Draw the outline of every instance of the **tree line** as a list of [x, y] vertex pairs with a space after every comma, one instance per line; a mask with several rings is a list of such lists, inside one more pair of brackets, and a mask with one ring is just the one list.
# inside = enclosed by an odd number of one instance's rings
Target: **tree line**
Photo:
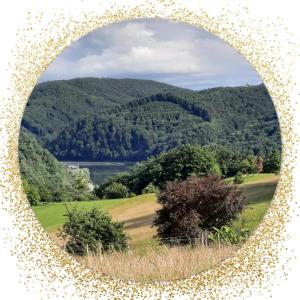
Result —
[[278, 173], [280, 166], [280, 154], [276, 151], [264, 157], [244, 154], [237, 151], [232, 151], [222, 146], [201, 146], [189, 144], [166, 151], [161, 153], [155, 157], [151, 157], [144, 161], [136, 163], [127, 173], [119, 173], [107, 179], [106, 182], [95, 189], [96, 195], [100, 198], [120, 198], [132, 195], [145, 193], [149, 190], [152, 192], [163, 188], [167, 181], [181, 181], [193, 176], [201, 177], [210, 175], [214, 175], [224, 179], [230, 177], [237, 176], [239, 173], [244, 174], [249, 174], [265, 172], [266, 173]]
[[[201, 145], [225, 144], [232, 149], [256, 155], [265, 155], [280, 147], [280, 141], [279, 128], [276, 115], [270, 118], [273, 110], [264, 108], [264, 113], [262, 117], [253, 110], [254, 103], [250, 102], [248, 106], [241, 105], [239, 110], [223, 103], [223, 114], [219, 114], [218, 110], [211, 111], [202, 104], [170, 93], [165, 93], [134, 101], [124, 106], [105, 111], [100, 114], [85, 117], [69, 125], [50, 143], [45, 146], [57, 157], [62, 160], [118, 160], [139, 161], [181, 145], [191, 143]], [[239, 101], [247, 102], [247, 98]]]

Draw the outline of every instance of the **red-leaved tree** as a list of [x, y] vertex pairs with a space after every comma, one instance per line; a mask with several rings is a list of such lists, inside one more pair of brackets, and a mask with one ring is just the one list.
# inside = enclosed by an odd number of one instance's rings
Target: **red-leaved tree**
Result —
[[164, 189], [159, 193], [158, 200], [162, 207], [158, 210], [153, 223], [157, 228], [157, 236], [163, 241], [171, 237], [184, 236], [192, 238], [197, 237], [200, 231], [204, 229], [210, 230], [213, 226], [218, 228], [231, 222], [234, 218], [245, 206], [246, 200], [241, 191], [237, 185], [231, 185], [227, 184], [219, 178], [214, 176], [201, 178], [195, 177], [191, 177], [186, 180], [179, 182], [167, 182]]

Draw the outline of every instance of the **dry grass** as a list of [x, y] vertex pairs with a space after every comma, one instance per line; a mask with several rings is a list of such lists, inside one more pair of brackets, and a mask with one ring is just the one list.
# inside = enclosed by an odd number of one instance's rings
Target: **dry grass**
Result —
[[165, 246], [159, 246], [160, 249], [151, 247], [145, 250], [144, 254], [139, 254], [132, 250], [125, 252], [115, 252], [111, 254], [102, 254], [93, 256], [77, 257], [78, 261], [99, 272], [126, 280], [152, 281], [155, 280], [169, 280], [182, 279], [208, 269], [212, 267], [232, 254], [238, 248], [233, 246], [223, 246], [205, 247], [200, 245], [195, 247], [175, 247], [169, 248]]
[[121, 221], [125, 222], [124, 230], [126, 234], [130, 236], [129, 244], [131, 247], [135, 247], [135, 244], [139, 244], [141, 240], [146, 240], [153, 237], [156, 233], [156, 229], [152, 225], [153, 220], [155, 216], [155, 212], [160, 206], [156, 201], [156, 196], [153, 194], [148, 194], [146, 195], [138, 196], [132, 199], [129, 199], [128, 202], [109, 210], [109, 212], [112, 217], [114, 221]]

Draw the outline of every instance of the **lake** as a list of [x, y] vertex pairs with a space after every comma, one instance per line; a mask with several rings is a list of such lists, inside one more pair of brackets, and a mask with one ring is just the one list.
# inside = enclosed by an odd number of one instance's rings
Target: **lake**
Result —
[[133, 165], [133, 163], [121, 162], [76, 162], [69, 161], [65, 162], [61, 162], [63, 165], [68, 166], [77, 166], [80, 168], [87, 168], [89, 169], [91, 178], [94, 184], [102, 184], [106, 178], [121, 172], [125, 172], [127, 171], [129, 167]]

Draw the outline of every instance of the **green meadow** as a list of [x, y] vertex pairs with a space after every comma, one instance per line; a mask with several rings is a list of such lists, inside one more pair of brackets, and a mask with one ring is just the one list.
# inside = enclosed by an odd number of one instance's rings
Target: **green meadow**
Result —
[[[33, 207], [33, 210], [43, 227], [49, 232], [55, 231], [62, 226], [66, 219], [64, 215], [67, 207], [76, 207], [80, 209], [88, 210], [94, 207], [99, 207], [111, 214], [114, 219], [123, 221], [127, 224], [128, 231], [132, 233], [136, 240], [137, 244], [143, 244], [143, 240], [149, 239], [153, 235], [154, 229], [150, 227], [157, 207], [156, 198], [155, 194], [147, 194], [130, 198], [107, 200], [86, 201], [61, 203], [51, 203]], [[269, 206], [274, 194], [279, 176], [272, 174], [252, 174], [244, 176], [244, 183], [240, 185], [248, 201], [248, 205], [245, 209], [237, 218], [232, 225], [237, 228], [248, 228], [253, 231], [262, 220]], [[232, 182], [232, 177], [226, 180]], [[137, 237], [142, 234], [142, 238]]]

